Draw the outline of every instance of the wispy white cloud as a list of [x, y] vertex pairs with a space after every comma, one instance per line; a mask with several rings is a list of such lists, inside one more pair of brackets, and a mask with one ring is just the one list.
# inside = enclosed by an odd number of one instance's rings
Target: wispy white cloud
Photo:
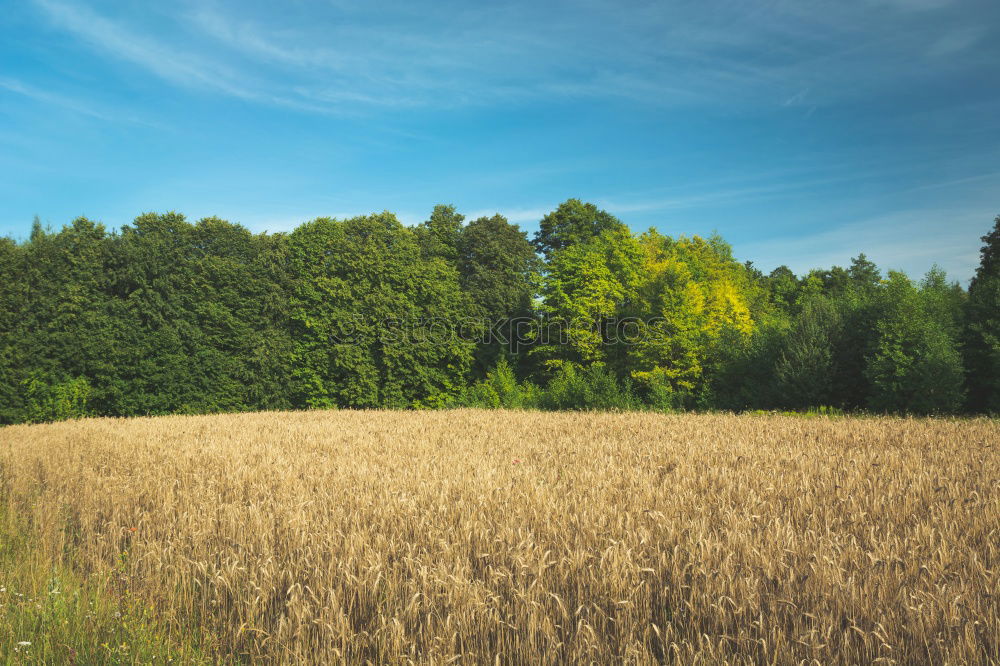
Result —
[[219, 60], [189, 50], [167, 45], [158, 40], [105, 17], [80, 4], [70, 4], [53, 0], [33, 0], [56, 25], [75, 35], [96, 50], [139, 66], [164, 80], [185, 88], [201, 88], [245, 100], [298, 108], [311, 111], [328, 111], [324, 107], [270, 93], [260, 82], [253, 81], [246, 71], [231, 67]]
[[95, 106], [92, 102], [42, 89], [25, 83], [17, 79], [0, 76], [0, 88], [45, 104], [104, 121], [115, 123], [120, 122], [127, 122], [156, 127], [162, 127], [155, 123], [133, 116]]
[[808, 180], [792, 180], [761, 185], [705, 190], [679, 196], [626, 202], [621, 200], [599, 199], [596, 201], [608, 211], [618, 215], [697, 208], [722, 204], [729, 205], [779, 196], [785, 196], [794, 191], [804, 191], [823, 186], [861, 178], [857, 177], [836, 177]]
[[237, 83], [235, 74], [226, 71], [218, 63], [204, 60], [177, 48], [170, 49], [133, 31], [128, 30], [80, 4], [70, 4], [53, 0], [33, 0], [37, 5], [44, 10], [56, 25], [74, 34], [95, 48], [139, 65], [166, 80], [185, 86], [200, 85], [234, 96], [253, 99], [258, 96]]
[[898, 10], [906, 12], [924, 12], [941, 9], [956, 4], [957, 0], [869, 0], [870, 4], [891, 6]]
[[[310, 48], [292, 43], [287, 45], [279, 41], [280, 37], [265, 35], [259, 26], [236, 18], [224, 16], [209, 4], [201, 4], [185, 17], [207, 36], [229, 47], [246, 53], [261, 61], [300, 67], [316, 67], [343, 72], [364, 65], [366, 61], [365, 56], [339, 52], [331, 48], [320, 46]], [[286, 34], [288, 42], [294, 42], [296, 34]]]
[[623, 7], [612, 0], [586, 0], [569, 11], [519, 0], [495, 5], [384, 5], [374, 9], [356, 3], [312, 4], [303, 16], [293, 7], [279, 14], [262, 14], [253, 3], [228, 4], [210, 0], [171, 8], [173, 29], [183, 33], [185, 49], [157, 40], [149, 30], [65, 0], [33, 0], [53, 22], [100, 51], [141, 66], [156, 76], [181, 86], [198, 87], [250, 101], [324, 112], [343, 112], [356, 107], [444, 107], [523, 102], [540, 98], [623, 98], [653, 106], [705, 104], [822, 105], [835, 100], [879, 93], [883, 88], [934, 75], [934, 67], [912, 67], [914, 59], [928, 55], [938, 62], [956, 58], [989, 34], [980, 24], [937, 20], [938, 12], [954, 12], [942, 0], [899, 0], [833, 4], [816, 0], [777, 0], [767, 3], [732, 3], [711, 11], [699, 3], [675, 2]]
[[32, 99], [37, 101], [56, 106], [78, 113], [103, 120], [113, 120], [110, 116], [79, 100], [61, 96], [28, 85], [16, 79], [0, 77], [0, 88]]
[[1000, 171], [993, 171], [986, 173], [982, 173], [970, 176], [926, 183], [901, 190], [899, 194], [905, 194], [924, 191], [946, 189], [975, 183], [992, 185], [988, 191], [993, 192], [1000, 195]]
[[984, 208], [968, 208], [963, 210], [941, 209], [907, 210], [858, 220], [842, 222], [833, 228], [817, 232], [804, 227], [799, 235], [739, 244], [734, 248], [739, 256], [751, 259], [765, 271], [784, 264], [800, 275], [814, 268], [828, 268], [834, 265], [847, 266], [851, 258], [863, 252], [883, 269], [905, 270], [911, 277], [919, 277], [936, 263], [946, 270], [952, 279], [967, 281], [978, 261], [979, 239], [995, 214]]
[[975, 46], [988, 33], [984, 26], [964, 26], [957, 29], [951, 30], [942, 35], [931, 44], [927, 54], [934, 58], [941, 58], [963, 52]]
[[821, 173], [804, 168], [764, 173], [751, 174], [710, 182], [693, 182], [681, 187], [671, 188], [675, 193], [669, 196], [642, 197], [633, 199], [611, 198], [600, 198], [595, 201], [609, 211], [617, 215], [701, 208], [723, 205], [727, 206], [806, 194], [813, 195], [822, 188], [885, 177], [905, 172], [907, 168], [903, 165], [884, 165], [877, 168], [859, 169], [839, 168], [835, 165], [826, 165]]

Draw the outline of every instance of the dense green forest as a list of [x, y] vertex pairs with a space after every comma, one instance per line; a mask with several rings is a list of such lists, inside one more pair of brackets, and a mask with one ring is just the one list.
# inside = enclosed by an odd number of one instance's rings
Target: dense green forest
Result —
[[180, 214], [144, 214], [114, 233], [83, 217], [53, 233], [36, 221], [27, 241], [0, 238], [0, 423], [43, 421], [87, 415], [117, 416], [330, 407], [433, 408], [468, 405], [573, 409], [803, 409], [814, 407], [920, 414], [1000, 413], [1000, 216], [984, 241], [981, 263], [967, 291], [934, 267], [918, 283], [899, 272], [883, 273], [861, 253], [850, 265], [796, 275], [785, 266], [766, 274], [736, 258], [720, 236], [671, 238], [651, 229], [639, 235], [596, 206], [572, 199], [545, 217], [533, 239], [500, 215], [467, 221], [450, 206], [437, 206], [426, 223], [408, 228], [388, 212], [342, 220], [320, 218], [286, 233], [258, 234], [215, 217], [190, 223]]

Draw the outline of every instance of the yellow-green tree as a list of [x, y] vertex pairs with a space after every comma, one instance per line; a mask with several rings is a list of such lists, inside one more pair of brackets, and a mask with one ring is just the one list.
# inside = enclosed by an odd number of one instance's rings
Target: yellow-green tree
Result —
[[613, 333], [607, 330], [605, 323], [613, 320], [629, 307], [636, 296], [643, 263], [642, 247], [627, 228], [619, 227], [605, 230], [592, 238], [568, 245], [552, 252], [542, 286], [544, 320], [541, 325], [541, 343], [533, 352], [542, 356], [546, 368], [554, 369], [567, 362], [586, 364], [607, 362]]
[[643, 264], [633, 312], [639, 322], [640, 332], [628, 347], [627, 362], [632, 377], [663, 398], [664, 394], [674, 403], [686, 402], [705, 391], [705, 376], [717, 362], [721, 346], [744, 342], [754, 330], [754, 321], [750, 309], [756, 287], [749, 277], [746, 267], [735, 261], [728, 245], [717, 236], [705, 239], [698, 236], [673, 239], [651, 229], [638, 239], [643, 251]]

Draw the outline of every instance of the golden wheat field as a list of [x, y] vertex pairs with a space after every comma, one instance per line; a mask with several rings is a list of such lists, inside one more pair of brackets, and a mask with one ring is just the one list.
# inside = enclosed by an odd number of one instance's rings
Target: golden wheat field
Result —
[[81, 421], [0, 429], [0, 479], [8, 509], [25, 519], [43, 548], [91, 577], [116, 572], [117, 585], [177, 626], [193, 620], [216, 638], [214, 658], [276, 663], [753, 663], [996, 663], [1000, 658], [1000, 455], [1000, 422], [985, 420], [509, 412], [464, 410], [429, 412], [335, 411]]

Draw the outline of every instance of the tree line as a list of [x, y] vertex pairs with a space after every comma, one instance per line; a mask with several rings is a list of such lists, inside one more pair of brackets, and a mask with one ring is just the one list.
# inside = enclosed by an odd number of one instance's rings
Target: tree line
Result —
[[916, 283], [901, 272], [883, 273], [862, 254], [843, 266], [796, 275], [784, 265], [767, 274], [737, 260], [722, 237], [670, 237], [652, 229], [639, 234], [595, 205], [571, 198], [543, 218], [533, 238], [499, 215], [468, 221], [451, 206], [437, 206], [425, 222], [409, 228], [388, 212], [346, 219], [318, 218], [287, 233], [257, 233], [215, 217], [191, 223], [178, 213], [144, 214], [114, 233], [83, 217], [53, 233], [36, 220], [23, 243], [0, 237], [0, 423], [35, 422], [90, 415], [121, 416], [310, 408], [437, 408], [453, 406], [530, 407], [548, 409], [830, 409], [919, 414], [1000, 413], [1000, 216], [983, 240], [980, 264], [967, 290], [935, 267]]

